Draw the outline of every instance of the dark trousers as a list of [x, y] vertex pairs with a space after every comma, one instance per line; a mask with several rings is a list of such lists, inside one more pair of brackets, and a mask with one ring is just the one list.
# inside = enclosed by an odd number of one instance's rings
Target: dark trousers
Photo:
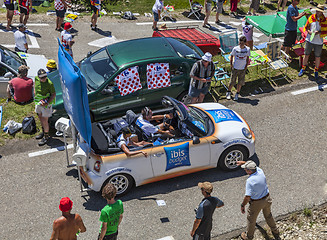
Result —
[[[118, 232], [117, 230], [117, 232], [109, 235], [104, 235], [106, 236], [102, 239], [105, 240], [117, 240]], [[98, 236], [98, 240], [100, 237], [100, 233]]]

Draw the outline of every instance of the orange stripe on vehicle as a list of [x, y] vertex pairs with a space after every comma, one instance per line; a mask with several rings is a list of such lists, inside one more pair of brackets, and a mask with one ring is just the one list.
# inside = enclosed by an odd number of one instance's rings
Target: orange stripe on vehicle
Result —
[[163, 175], [156, 177], [148, 179], [142, 182], [140, 185], [148, 184], [151, 183], [164, 180], [167, 179], [174, 178], [180, 176], [186, 175], [192, 173], [202, 171], [208, 169], [213, 168], [215, 167], [210, 167], [206, 166], [208, 167], [201, 167], [185, 170], [181, 170], [183, 171], [176, 172], [169, 174]]
[[81, 176], [86, 183], [88, 183], [88, 185], [93, 185], [93, 182], [85, 171], [84, 171], [83, 167], [80, 167], [80, 170]]

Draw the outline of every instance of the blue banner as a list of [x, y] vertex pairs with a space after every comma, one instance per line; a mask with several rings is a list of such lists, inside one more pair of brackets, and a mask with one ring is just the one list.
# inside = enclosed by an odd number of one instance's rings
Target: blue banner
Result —
[[90, 115], [89, 105], [88, 101], [86, 80], [81, 73], [79, 68], [77, 67], [72, 58], [63, 47], [58, 39], [59, 48], [58, 53], [58, 64], [60, 80], [61, 80], [62, 94], [65, 109], [71, 120], [80, 134], [82, 138], [86, 141], [87, 145], [81, 144], [82, 149], [87, 153], [90, 149], [92, 130]]
[[164, 149], [166, 153], [167, 163], [165, 172], [166, 171], [167, 171], [174, 168], [184, 166], [191, 166], [190, 160], [189, 157], [189, 142], [188, 142], [181, 145], [173, 147], [164, 147]]
[[214, 119], [215, 123], [217, 123], [225, 121], [236, 121], [243, 122], [240, 119], [232, 110], [228, 109], [218, 109], [216, 110], [209, 110], [205, 111], [208, 112]]

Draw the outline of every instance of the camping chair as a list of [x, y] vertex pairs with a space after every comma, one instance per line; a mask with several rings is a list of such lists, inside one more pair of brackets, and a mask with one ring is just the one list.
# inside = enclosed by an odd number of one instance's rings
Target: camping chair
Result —
[[211, 82], [209, 90], [210, 95], [211, 95], [215, 102], [218, 102], [216, 98], [214, 97], [213, 93], [217, 95], [219, 98], [220, 94], [216, 91], [215, 87], [220, 87], [222, 84], [227, 91], [228, 89], [227, 85], [227, 81], [230, 77], [230, 75], [222, 67], [218, 66], [218, 61], [213, 63], [215, 64], [215, 69], [214, 78]]
[[220, 46], [220, 50], [225, 62], [229, 62], [230, 60], [230, 54], [233, 48], [238, 45], [238, 36], [237, 31], [233, 31], [229, 32], [223, 33], [219, 35]]
[[188, 16], [186, 17], [189, 17], [193, 15], [199, 20], [200, 20], [200, 18], [201, 14], [200, 14], [203, 7], [201, 4], [197, 3], [193, 3], [193, 0], [189, 0], [190, 8], [190, 12]]
[[[288, 66], [287, 62], [283, 59], [283, 55], [287, 60], [291, 57], [282, 50], [280, 48], [280, 42], [278, 41], [272, 41], [274, 42], [269, 42], [267, 43], [267, 47], [265, 53], [266, 54], [268, 59], [267, 66], [268, 67], [261, 69], [263, 70], [267, 70], [265, 71], [265, 75], [266, 79], [268, 79], [267, 75], [269, 71], [269, 81], [273, 81], [275, 83], [276, 80], [284, 79], [288, 78], [287, 74]], [[282, 75], [282, 77], [276, 79], [272, 79], [272, 71], [276, 71], [278, 70]], [[285, 74], [283, 71], [285, 68]]]
[[161, 15], [161, 19], [164, 20], [165, 18], [165, 17], [170, 19], [171, 21], [175, 21], [174, 20], [170, 14], [170, 12], [174, 11], [174, 7], [172, 6], [166, 5], [168, 6], [165, 6], [163, 7], [163, 11]]

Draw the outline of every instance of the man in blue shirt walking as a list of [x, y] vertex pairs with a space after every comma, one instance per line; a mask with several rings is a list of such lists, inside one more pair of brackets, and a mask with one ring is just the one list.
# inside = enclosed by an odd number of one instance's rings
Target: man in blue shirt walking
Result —
[[245, 240], [249, 239], [253, 239], [255, 230], [256, 220], [261, 210], [262, 210], [264, 217], [272, 232], [275, 239], [278, 240], [280, 239], [278, 230], [276, 224], [272, 215], [271, 210], [272, 201], [269, 195], [268, 187], [266, 182], [266, 178], [262, 169], [256, 166], [256, 163], [252, 161], [238, 161], [236, 165], [241, 165], [241, 166], [249, 176], [246, 182], [246, 189], [245, 196], [241, 205], [241, 211], [244, 215], [245, 211], [245, 206], [248, 202], [249, 204], [247, 216], [247, 232], [243, 232], [240, 237]]
[[299, 14], [297, 6], [298, 5], [300, 0], [292, 0], [292, 4], [290, 5], [289, 6], [287, 10], [287, 14], [286, 18], [287, 22], [285, 26], [285, 33], [284, 42], [282, 48], [288, 54], [289, 54], [290, 48], [295, 44], [297, 36], [297, 28], [298, 30], [297, 21], [306, 14], [303, 12]]

